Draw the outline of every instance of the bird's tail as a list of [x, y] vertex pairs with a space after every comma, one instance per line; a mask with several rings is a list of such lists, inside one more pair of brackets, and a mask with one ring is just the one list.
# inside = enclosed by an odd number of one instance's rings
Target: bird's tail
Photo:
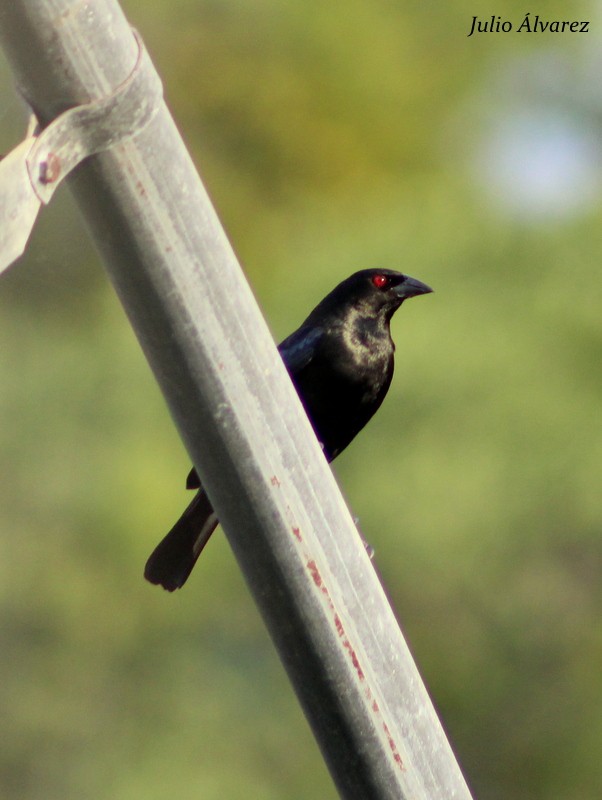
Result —
[[218, 519], [204, 490], [201, 487], [180, 518], [150, 556], [145, 566], [144, 577], [153, 584], [160, 585], [170, 592], [183, 586], [194, 566], [198, 557], [218, 524]]

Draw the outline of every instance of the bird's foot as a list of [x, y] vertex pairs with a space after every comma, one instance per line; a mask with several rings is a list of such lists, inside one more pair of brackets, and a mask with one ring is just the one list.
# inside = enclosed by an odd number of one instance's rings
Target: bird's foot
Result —
[[353, 517], [353, 520], [360, 535], [361, 540], [365, 548], [367, 554], [371, 561], [374, 557], [375, 551], [372, 545], [364, 538], [363, 534], [359, 525], [359, 517]]

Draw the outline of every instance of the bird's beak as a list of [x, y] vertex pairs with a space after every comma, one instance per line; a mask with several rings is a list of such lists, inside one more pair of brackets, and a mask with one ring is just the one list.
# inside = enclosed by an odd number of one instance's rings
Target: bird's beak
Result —
[[418, 280], [408, 276], [406, 276], [402, 283], [395, 287], [396, 294], [402, 299], [406, 299], [415, 296], [433, 292], [433, 289], [424, 283]]

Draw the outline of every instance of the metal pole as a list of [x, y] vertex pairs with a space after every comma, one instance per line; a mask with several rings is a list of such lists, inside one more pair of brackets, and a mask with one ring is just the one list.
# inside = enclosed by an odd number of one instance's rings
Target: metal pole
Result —
[[[342, 798], [448, 800], [470, 796], [389, 605], [231, 249], [167, 109], [165, 104], [137, 138], [84, 161], [68, 180], [119, 295], [195, 463], [321, 747]], [[68, 108], [106, 95], [128, 76], [136, 57], [135, 39], [117, 3], [112, 0], [0, 0], [0, 40], [18, 81], [43, 124]]]

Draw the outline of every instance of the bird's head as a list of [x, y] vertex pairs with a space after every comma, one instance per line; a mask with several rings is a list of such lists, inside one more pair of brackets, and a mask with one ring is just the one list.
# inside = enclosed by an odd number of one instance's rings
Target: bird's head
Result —
[[331, 311], [353, 307], [368, 316], [379, 317], [383, 314], [388, 321], [405, 300], [418, 295], [429, 293], [433, 291], [429, 286], [418, 280], [396, 271], [385, 269], [367, 269], [355, 273], [338, 285], [325, 299], [321, 305], [326, 304]]

